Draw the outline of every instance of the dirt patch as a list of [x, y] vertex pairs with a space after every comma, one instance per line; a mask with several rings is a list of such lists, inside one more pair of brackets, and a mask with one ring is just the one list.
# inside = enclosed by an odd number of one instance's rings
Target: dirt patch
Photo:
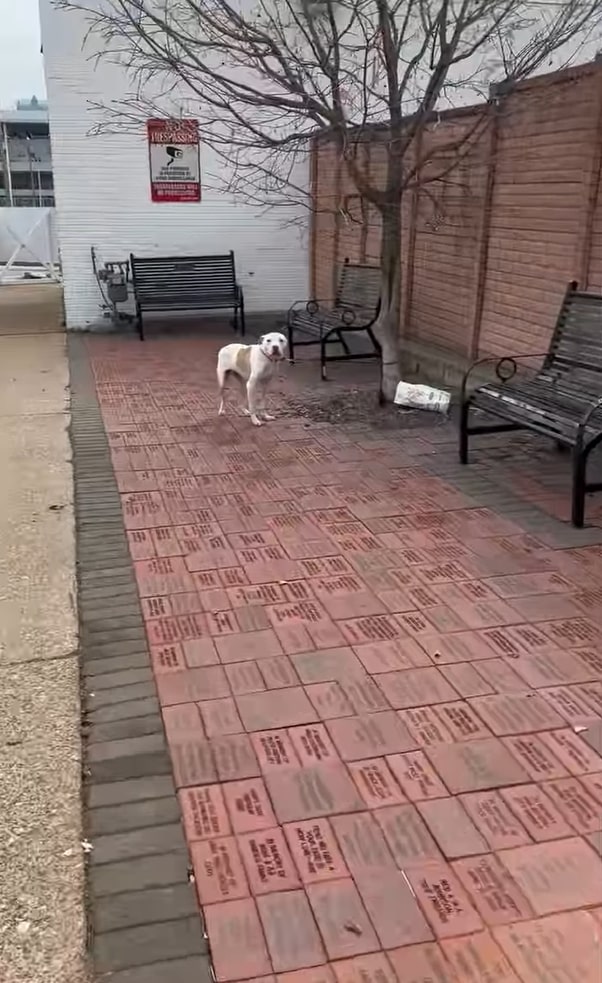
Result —
[[367, 424], [376, 429], [385, 430], [394, 430], [445, 425], [446, 417], [440, 414], [418, 410], [407, 409], [391, 404], [380, 406], [376, 392], [363, 389], [351, 389], [330, 395], [322, 391], [308, 390], [291, 395], [282, 394], [279, 415], [303, 417], [316, 422], [326, 422], [334, 424]]

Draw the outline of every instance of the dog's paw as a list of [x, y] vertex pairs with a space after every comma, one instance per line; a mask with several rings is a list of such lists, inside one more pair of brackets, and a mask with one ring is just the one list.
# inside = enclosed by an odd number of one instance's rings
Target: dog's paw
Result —
[[259, 417], [255, 416], [256, 415], [251, 415], [251, 421], [254, 426], [262, 426], [263, 424]]
[[252, 415], [251, 414], [247, 407], [243, 407], [242, 409], [242, 413], [243, 415], [248, 417]]
[[267, 413], [262, 414], [263, 421], [269, 422], [273, 421], [277, 418], [275, 416]]

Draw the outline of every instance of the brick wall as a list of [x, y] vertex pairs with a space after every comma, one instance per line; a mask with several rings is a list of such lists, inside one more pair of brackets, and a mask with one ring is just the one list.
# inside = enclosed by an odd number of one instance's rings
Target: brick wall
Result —
[[[561, 299], [569, 281], [575, 279], [585, 288], [602, 290], [602, 66], [593, 64], [540, 77], [522, 84], [483, 117], [483, 107], [447, 114], [423, 135], [423, 156], [426, 147], [440, 174], [449, 144], [464, 133], [471, 136], [461, 161], [443, 180], [406, 193], [403, 205], [402, 281], [403, 285], [401, 335], [409, 341], [443, 350], [463, 358], [481, 354], [540, 351], [546, 348]], [[379, 215], [358, 197], [333, 143], [316, 143], [314, 167], [315, 204], [312, 267], [318, 296], [331, 296], [339, 264], [348, 256], [352, 261], [379, 262]], [[373, 176], [383, 167], [383, 148], [376, 137], [361, 150]]]

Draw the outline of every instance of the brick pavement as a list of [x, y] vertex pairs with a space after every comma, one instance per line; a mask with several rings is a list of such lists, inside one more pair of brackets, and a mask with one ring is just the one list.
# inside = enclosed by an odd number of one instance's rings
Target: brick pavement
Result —
[[[91, 878], [97, 959], [114, 981], [200, 980], [205, 957], [184, 873], [188, 854], [207, 936], [213, 973], [220, 983], [277, 979], [283, 983], [427, 983], [599, 983], [602, 913], [602, 553], [599, 529], [575, 533], [522, 500], [487, 484], [482, 468], [459, 475], [452, 456], [454, 434], [441, 428], [382, 434], [365, 425], [336, 427], [288, 418], [255, 430], [243, 416], [216, 417], [213, 376], [217, 340], [173, 338], [146, 342], [98, 337], [88, 342], [140, 600], [138, 605], [125, 558], [93, 580], [99, 601], [110, 590], [114, 628], [94, 637], [97, 680], [88, 702], [94, 734], [88, 749], [91, 823], [97, 830]], [[169, 770], [179, 801], [186, 845], [181, 836]]]

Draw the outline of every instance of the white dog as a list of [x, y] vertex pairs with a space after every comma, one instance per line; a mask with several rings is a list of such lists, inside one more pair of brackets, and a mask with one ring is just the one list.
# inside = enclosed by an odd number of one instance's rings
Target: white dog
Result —
[[284, 359], [287, 347], [287, 339], [281, 333], [270, 333], [261, 337], [257, 345], [228, 344], [219, 351], [217, 362], [217, 375], [220, 397], [219, 416], [225, 413], [224, 391], [227, 380], [232, 375], [246, 391], [247, 407], [242, 411], [251, 418], [252, 425], [260, 426], [263, 422], [275, 419], [265, 411], [265, 402], [267, 386], [274, 373], [276, 365]]

